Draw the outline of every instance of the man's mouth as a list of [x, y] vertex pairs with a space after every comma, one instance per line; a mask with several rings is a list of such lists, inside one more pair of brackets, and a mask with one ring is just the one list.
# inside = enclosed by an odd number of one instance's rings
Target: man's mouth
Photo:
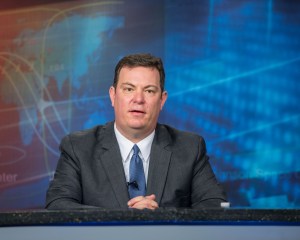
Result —
[[141, 110], [134, 110], [136, 109], [128, 111], [131, 113], [141, 114], [145, 114], [145, 112]]

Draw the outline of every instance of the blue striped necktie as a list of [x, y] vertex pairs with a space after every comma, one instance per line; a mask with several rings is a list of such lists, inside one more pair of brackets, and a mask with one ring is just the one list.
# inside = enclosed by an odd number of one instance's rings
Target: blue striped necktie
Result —
[[131, 199], [137, 196], [145, 196], [146, 192], [146, 184], [144, 171], [142, 159], [139, 156], [139, 151], [140, 151], [136, 143], [133, 147], [133, 155], [130, 162], [130, 167], [129, 172], [130, 176], [130, 180], [128, 184], [128, 188], [130, 199]]

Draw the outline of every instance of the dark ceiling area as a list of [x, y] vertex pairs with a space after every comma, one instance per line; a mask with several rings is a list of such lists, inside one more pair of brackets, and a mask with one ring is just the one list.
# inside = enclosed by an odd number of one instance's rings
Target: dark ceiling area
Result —
[[[1, 0], [0, 5], [0, 10], [10, 10], [18, 8], [22, 8], [31, 7], [37, 6], [45, 4], [57, 3], [64, 2], [73, 1], [77, 1], [75, 0], [23, 0], [25, 1], [19, 0]], [[78, 1], [80, 0], [76, 0]]]

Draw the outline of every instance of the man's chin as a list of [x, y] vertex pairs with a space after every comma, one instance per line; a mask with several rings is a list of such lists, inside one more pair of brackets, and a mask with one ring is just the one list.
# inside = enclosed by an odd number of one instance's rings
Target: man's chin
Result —
[[145, 128], [145, 125], [139, 124], [133, 124], [129, 126], [131, 129], [136, 130], [141, 130]]

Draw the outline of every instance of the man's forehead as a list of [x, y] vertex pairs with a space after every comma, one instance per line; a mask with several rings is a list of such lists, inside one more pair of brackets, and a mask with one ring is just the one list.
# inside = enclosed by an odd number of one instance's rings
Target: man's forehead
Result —
[[[144, 75], [147, 80], [154, 80], [156, 82], [155, 80], [158, 80], [160, 79], [158, 70], [156, 68], [148, 67], [133, 67], [135, 68], [128, 67], [124, 67], [120, 70], [119, 77], [119, 82], [124, 81], [124, 77], [129, 76], [130, 74], [130, 78], [127, 79], [134, 80], [131, 77], [136, 76], [138, 77], [136, 78], [140, 78], [141, 74]], [[145, 76], [143, 71], [149, 71], [150, 73], [155, 75], [155, 78], [153, 78], [153, 76], [146, 75]], [[125, 80], [126, 82], [126, 79]]]

